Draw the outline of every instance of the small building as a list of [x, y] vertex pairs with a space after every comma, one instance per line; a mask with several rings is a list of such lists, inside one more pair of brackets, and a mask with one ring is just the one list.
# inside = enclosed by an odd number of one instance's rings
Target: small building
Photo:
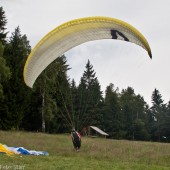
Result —
[[106, 136], [110, 136], [109, 135], [97, 127], [93, 126], [88, 126], [90, 127], [84, 128], [83, 133], [84, 135], [92, 137], [105, 137], [106, 139]]

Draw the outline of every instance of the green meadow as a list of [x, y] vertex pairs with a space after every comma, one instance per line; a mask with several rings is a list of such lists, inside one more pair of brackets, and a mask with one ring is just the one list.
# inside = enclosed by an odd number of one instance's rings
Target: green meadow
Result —
[[47, 151], [49, 154], [49, 156], [33, 156], [17, 155], [9, 156], [4, 154], [0, 154], [0, 169], [17, 170], [83, 170], [147, 170], [170, 170], [170, 144], [166, 143], [141, 142], [137, 141], [117, 140], [96, 138], [92, 138], [82, 137], [82, 146], [79, 152], [74, 151], [73, 148], [70, 135], [67, 134], [63, 135], [54, 134], [32, 133], [30, 132], [0, 131], [0, 143], [5, 144], [8, 146], [21, 146], [25, 148], [30, 150], [43, 151]]

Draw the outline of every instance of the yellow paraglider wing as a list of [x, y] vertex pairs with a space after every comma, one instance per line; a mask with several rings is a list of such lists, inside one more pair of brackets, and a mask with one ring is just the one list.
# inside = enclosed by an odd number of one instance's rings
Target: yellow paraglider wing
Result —
[[37, 78], [46, 67], [58, 57], [62, 55], [67, 51], [76, 46], [89, 41], [104, 39], [114, 39], [121, 40], [134, 43], [144, 48], [148, 53], [151, 59], [152, 57], [151, 51], [147, 41], [143, 35], [139, 31], [129, 24], [123, 21], [117, 19], [105, 17], [89, 17], [87, 18], [83, 18], [71, 21], [61, 25], [50, 32], [37, 44], [28, 57], [24, 69], [24, 80], [27, 86], [32, 87], [34, 83]]

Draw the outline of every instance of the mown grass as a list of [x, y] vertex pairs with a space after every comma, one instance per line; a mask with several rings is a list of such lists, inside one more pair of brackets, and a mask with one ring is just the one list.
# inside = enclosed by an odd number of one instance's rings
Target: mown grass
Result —
[[71, 139], [69, 135], [55, 135], [38, 133], [20, 132], [12, 132], [0, 131], [0, 143], [5, 144], [8, 146], [21, 146], [27, 149], [45, 151], [49, 152], [49, 156], [23, 156], [19, 155], [9, 156], [0, 154], [0, 169], [6, 169], [13, 170], [11, 169], [34, 170], [56, 170], [95, 170], [159, 170], [170, 170], [170, 144], [162, 143], [142, 142], [119, 140], [102, 139], [96, 138], [90, 138], [82, 137], [82, 147], [80, 152], [74, 152], [72, 144]]

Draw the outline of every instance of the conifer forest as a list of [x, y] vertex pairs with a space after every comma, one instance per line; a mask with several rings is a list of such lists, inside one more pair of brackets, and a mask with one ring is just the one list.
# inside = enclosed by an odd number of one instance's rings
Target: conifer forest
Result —
[[31, 47], [26, 35], [22, 35], [19, 25], [10, 35], [7, 28], [7, 18], [3, 7], [0, 7], [0, 130], [17, 130], [53, 133], [69, 133], [71, 128], [74, 127], [81, 132], [84, 127], [91, 126], [96, 126], [102, 129], [109, 134], [109, 138], [148, 141], [170, 142], [170, 101], [165, 103], [159, 89], [154, 88], [151, 97], [152, 106], [148, 105], [141, 94], [135, 94], [133, 87], [128, 87], [120, 91], [118, 87], [115, 87], [114, 82], [110, 82], [104, 91], [101, 90], [101, 86], [92, 64], [89, 59], [84, 67], [84, 71], [80, 79], [79, 84], [76, 84], [75, 80], [70, 78], [67, 74], [70, 67], [67, 63], [67, 56], [62, 56], [58, 58], [45, 69], [36, 81], [32, 89], [26, 86], [23, 79], [23, 69], [27, 58], [31, 51]]

